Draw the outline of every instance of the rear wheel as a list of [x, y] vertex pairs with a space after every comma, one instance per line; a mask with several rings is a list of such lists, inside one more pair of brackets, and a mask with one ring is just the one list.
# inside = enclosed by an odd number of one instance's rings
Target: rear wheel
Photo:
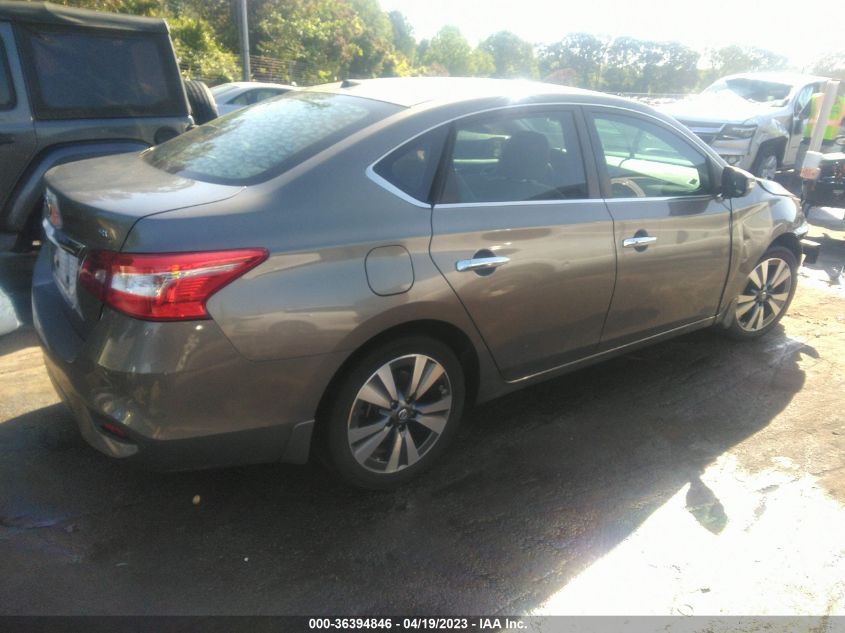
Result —
[[760, 337], [773, 329], [787, 311], [796, 290], [797, 274], [797, 261], [795, 255], [789, 250], [783, 247], [772, 247], [766, 252], [747, 278], [745, 286], [736, 299], [732, 323], [728, 331], [733, 337], [743, 339]]
[[218, 117], [218, 111], [216, 103], [210, 90], [206, 84], [200, 81], [192, 80], [185, 80], [184, 84], [193, 119], [197, 125], [201, 125], [210, 121]]
[[331, 463], [345, 480], [357, 486], [374, 489], [388, 489], [398, 486], [419, 474], [433, 463], [452, 438], [462, 415], [465, 393], [465, 384], [462, 366], [450, 348], [437, 340], [421, 337], [408, 337], [380, 346], [358, 361], [342, 382], [322, 424]]

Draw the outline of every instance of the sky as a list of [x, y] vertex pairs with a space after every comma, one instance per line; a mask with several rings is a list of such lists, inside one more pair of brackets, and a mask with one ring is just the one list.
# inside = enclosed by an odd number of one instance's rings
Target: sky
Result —
[[[808, 69], [821, 56], [832, 51], [845, 51], [841, 11], [828, 2], [818, 4], [818, 10], [810, 3], [782, 0], [751, 1], [746, 0], [655, 0], [651, 2], [611, 0], [379, 0], [386, 11], [397, 9], [406, 15], [417, 39], [431, 38], [443, 25], [456, 25], [472, 44], [476, 44], [487, 36], [501, 30], [510, 30], [523, 39], [536, 44], [551, 43], [571, 32], [585, 32], [612, 37], [625, 36], [662, 41], [678, 41], [699, 51], [731, 44], [765, 48], [787, 57], [797, 70]], [[819, 28], [811, 27], [815, 12], [821, 13]]]

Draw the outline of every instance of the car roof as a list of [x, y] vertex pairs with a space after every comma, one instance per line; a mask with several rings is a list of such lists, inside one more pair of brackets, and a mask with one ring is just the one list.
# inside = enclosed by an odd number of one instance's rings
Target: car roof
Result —
[[256, 81], [246, 82], [230, 82], [214, 86], [214, 88], [221, 88], [226, 87], [226, 90], [259, 88], [280, 88], [288, 90], [294, 90], [298, 88], [296, 86], [276, 83], [264, 82], [254, 82]]
[[829, 81], [829, 78], [792, 72], [771, 72], [756, 72], [738, 73], [724, 77], [723, 79], [753, 79], [777, 83], [787, 84], [795, 86], [810, 83]]
[[606, 100], [614, 98], [606, 94], [552, 84], [525, 80], [455, 77], [403, 77], [359, 80], [355, 79], [329, 84], [325, 84], [304, 89], [308, 91], [328, 92], [353, 95], [403, 106], [410, 107], [434, 101], [447, 103], [487, 98], [502, 97], [520, 98], [545, 95], [576, 96], [594, 96]]
[[163, 19], [100, 12], [86, 9], [65, 7], [47, 2], [25, 2], [0, 0], [0, 20], [5, 20], [32, 24], [57, 25], [84, 28], [99, 28], [117, 30], [168, 33], [168, 26]]

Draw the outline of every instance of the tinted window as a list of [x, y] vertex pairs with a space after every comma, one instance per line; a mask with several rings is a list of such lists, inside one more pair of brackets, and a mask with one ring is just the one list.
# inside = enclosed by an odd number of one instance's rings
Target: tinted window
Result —
[[561, 112], [550, 114], [517, 115], [508, 113], [457, 124], [454, 143], [442, 202], [486, 202], [570, 199], [587, 197], [587, 186], [583, 163], [572, 113]]
[[642, 197], [658, 197], [707, 194], [710, 190], [708, 163], [705, 155], [700, 153], [682, 139], [664, 128], [641, 119], [622, 115], [603, 115], [594, 115], [595, 127], [601, 144], [610, 182], [610, 197], [619, 198]]
[[448, 125], [439, 129], [423, 135], [411, 141], [393, 152], [379, 162], [374, 168], [375, 172], [397, 188], [419, 201], [428, 202], [430, 198], [431, 185], [435, 174], [448, 130]]
[[156, 147], [144, 155], [151, 164], [166, 171], [201, 180], [231, 184], [249, 184], [265, 180], [280, 173], [350, 135], [400, 110], [396, 105], [352, 96], [314, 92], [296, 92], [275, 100], [267, 101], [214, 120]]
[[2, 39], [0, 39], [0, 109], [6, 109], [14, 105], [14, 94], [7, 60], [4, 48], [4, 44]]
[[166, 34], [142, 34], [123, 32], [50, 29], [34, 31], [24, 27], [21, 31], [26, 61], [35, 80], [32, 85], [34, 109], [39, 119], [93, 118], [131, 116], [179, 116], [187, 114], [183, 90]]

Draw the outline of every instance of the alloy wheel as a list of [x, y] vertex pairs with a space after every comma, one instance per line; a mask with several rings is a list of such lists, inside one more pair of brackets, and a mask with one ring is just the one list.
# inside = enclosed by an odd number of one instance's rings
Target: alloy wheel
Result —
[[749, 332], [756, 332], [765, 328], [779, 316], [788, 302], [793, 282], [792, 272], [788, 263], [782, 259], [775, 257], [763, 261], [751, 272], [744, 290], [737, 298], [735, 317], [738, 324], [742, 330]]
[[366, 469], [381, 474], [391, 474], [415, 464], [428, 453], [443, 433], [452, 409], [452, 392], [449, 377], [443, 366], [433, 358], [420, 354], [411, 354], [396, 358], [382, 365], [359, 389], [348, 417], [347, 436], [349, 446], [356, 461]]

